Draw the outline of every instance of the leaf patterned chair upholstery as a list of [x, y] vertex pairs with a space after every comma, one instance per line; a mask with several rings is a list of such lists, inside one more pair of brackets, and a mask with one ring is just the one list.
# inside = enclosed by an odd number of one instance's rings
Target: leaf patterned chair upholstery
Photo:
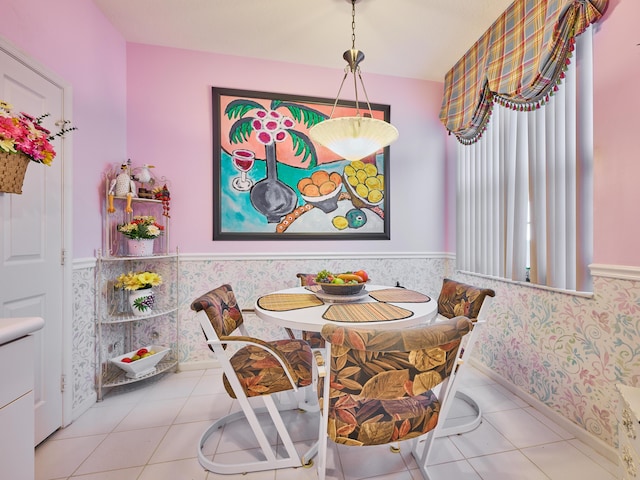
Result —
[[[467, 317], [458, 317], [414, 328], [384, 330], [364, 329], [326, 324], [321, 333], [326, 342], [326, 363], [316, 355], [316, 364], [319, 372], [318, 393], [321, 405], [321, 419], [318, 450], [318, 479], [325, 480], [327, 439], [342, 444], [354, 446], [377, 445], [411, 440], [413, 453], [420, 465], [429, 450], [447, 392], [450, 377], [454, 373], [461, 340], [474, 326]], [[437, 395], [432, 389], [440, 384]]]
[[[312, 352], [307, 342], [299, 339], [288, 339], [273, 341], [265, 341], [248, 336], [242, 314], [230, 285], [225, 284], [195, 299], [190, 308], [195, 311], [209, 347], [215, 354], [223, 370], [223, 384], [228, 394], [239, 401], [242, 410], [231, 414], [216, 421], [204, 432], [199, 442], [198, 453], [199, 462], [205, 469], [215, 473], [230, 474], [301, 466], [306, 463], [298, 455], [278, 409], [274, 394], [281, 392], [291, 392], [312, 384]], [[213, 461], [202, 452], [209, 437], [227, 423], [247, 418], [264, 456], [256, 461], [232, 464]], [[256, 414], [269, 413], [286, 451], [275, 452], [276, 446], [271, 446]], [[252, 408], [249, 397], [262, 397], [266, 408]], [[298, 407], [293, 401], [289, 408]], [[234, 335], [237, 330], [241, 335]]]
[[[481, 314], [481, 310], [485, 312], [489, 303], [487, 299], [496, 295], [493, 289], [482, 288], [456, 281], [445, 277], [438, 300], [438, 320], [450, 319], [462, 315], [467, 317], [475, 324], [472, 332], [463, 341], [460, 358], [459, 357], [456, 369], [468, 361], [475, 343], [486, 321], [486, 317]], [[450, 389], [450, 394], [459, 398], [468, 404], [475, 410], [476, 414], [473, 419], [466, 423], [458, 423], [454, 426], [444, 426], [439, 429], [437, 436], [447, 436], [467, 432], [474, 429], [481, 423], [482, 413], [480, 406], [469, 394], [459, 390], [457, 376], [452, 382]], [[442, 412], [442, 417], [446, 418], [452, 402], [447, 402], [447, 407]], [[481, 309], [485, 304], [485, 310]]]

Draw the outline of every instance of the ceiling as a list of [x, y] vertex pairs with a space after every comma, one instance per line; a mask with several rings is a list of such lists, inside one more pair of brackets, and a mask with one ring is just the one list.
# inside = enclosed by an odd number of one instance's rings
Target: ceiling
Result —
[[[351, 0], [93, 0], [128, 42], [163, 46], [341, 69], [347, 66], [341, 54], [351, 47]], [[374, 73], [443, 82], [444, 75], [505, 9], [511, 4], [513, 0], [357, 0], [355, 21], [356, 47], [365, 53], [366, 58], [361, 65], [362, 74]]]

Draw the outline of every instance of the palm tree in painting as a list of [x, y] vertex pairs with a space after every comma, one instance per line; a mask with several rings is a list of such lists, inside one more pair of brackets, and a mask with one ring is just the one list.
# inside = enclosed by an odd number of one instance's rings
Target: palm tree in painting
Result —
[[[229, 103], [224, 113], [231, 120], [238, 118], [229, 128], [229, 141], [233, 144], [245, 143], [254, 133], [259, 143], [265, 146], [266, 170], [266, 177], [251, 187], [250, 198], [255, 209], [264, 215], [269, 223], [279, 223], [283, 216], [293, 211], [297, 205], [297, 196], [292, 188], [278, 179], [277, 170], [276, 145], [290, 138], [294, 156], [300, 157], [300, 164], [309, 169], [316, 167], [318, 160], [316, 148], [306, 133], [295, 128], [298, 123], [304, 125], [307, 129], [327, 118], [322, 112], [300, 104], [272, 99], [269, 110], [256, 101], [245, 99], [236, 99]], [[286, 110], [287, 114], [282, 114], [279, 110]]]

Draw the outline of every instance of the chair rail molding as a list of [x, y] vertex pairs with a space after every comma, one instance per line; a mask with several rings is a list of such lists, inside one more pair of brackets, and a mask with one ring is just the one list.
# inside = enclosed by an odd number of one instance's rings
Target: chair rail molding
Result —
[[590, 264], [589, 266], [592, 276], [612, 278], [615, 279], [629, 280], [640, 281], [640, 266], [609, 265], [601, 264]]
[[276, 260], [319, 259], [350, 259], [354, 258], [361, 259], [376, 259], [380, 258], [393, 259], [455, 259], [455, 255], [447, 252], [329, 252], [281, 253], [266, 252], [262, 253], [196, 253], [190, 254], [180, 253], [180, 261], [201, 261], [218, 260], [222, 261], [245, 260]]
[[89, 268], [94, 268], [96, 267], [97, 259], [93, 257], [87, 257], [89, 258], [84, 258], [74, 259], [73, 262], [73, 270], [81, 270]]

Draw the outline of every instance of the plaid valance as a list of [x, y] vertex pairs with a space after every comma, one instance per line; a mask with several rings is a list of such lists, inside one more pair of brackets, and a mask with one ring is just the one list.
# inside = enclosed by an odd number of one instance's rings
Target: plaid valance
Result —
[[445, 76], [444, 96], [440, 118], [445, 127], [458, 138], [461, 143], [470, 144], [478, 140], [487, 126], [494, 100], [515, 109], [526, 110], [534, 109], [545, 103], [560, 83], [574, 47], [575, 37], [602, 17], [609, 0], [516, 0], [494, 23]]

